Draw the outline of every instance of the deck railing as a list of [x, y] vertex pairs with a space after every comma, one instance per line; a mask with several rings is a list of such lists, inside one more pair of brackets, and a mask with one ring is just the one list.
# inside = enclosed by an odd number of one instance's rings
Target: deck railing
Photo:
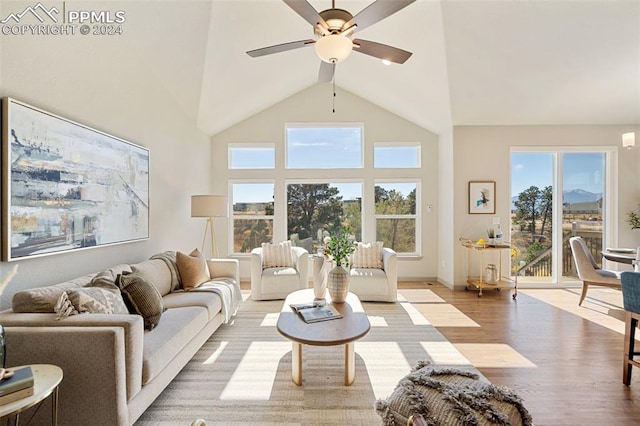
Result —
[[[575, 227], [563, 233], [562, 244], [562, 266], [563, 276], [577, 276], [577, 272], [575, 266], [569, 243], [569, 239], [574, 236], [581, 236], [585, 241], [587, 247], [598, 264], [601, 265], [602, 260], [602, 231], [581, 230]], [[552, 248], [550, 247], [543, 251], [530, 261], [516, 268], [515, 276], [527, 276], [540, 277], [551, 276], [552, 270]]]

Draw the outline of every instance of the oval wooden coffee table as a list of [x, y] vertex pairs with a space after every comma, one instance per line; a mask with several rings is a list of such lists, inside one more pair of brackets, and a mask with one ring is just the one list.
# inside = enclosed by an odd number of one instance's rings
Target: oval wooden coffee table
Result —
[[[302, 348], [304, 344], [318, 346], [326, 346], [345, 345], [345, 385], [351, 385], [355, 378], [355, 361], [354, 342], [367, 334], [370, 329], [370, 323], [358, 297], [352, 293], [348, 293], [345, 303], [333, 305], [342, 314], [342, 318], [312, 323], [307, 323], [297, 314], [291, 310], [289, 304], [308, 303], [314, 300], [313, 289], [304, 289], [292, 293], [287, 296], [277, 322], [277, 330], [285, 337], [292, 341], [292, 380], [297, 385], [302, 385]], [[331, 302], [330, 298], [327, 293], [327, 303]]]

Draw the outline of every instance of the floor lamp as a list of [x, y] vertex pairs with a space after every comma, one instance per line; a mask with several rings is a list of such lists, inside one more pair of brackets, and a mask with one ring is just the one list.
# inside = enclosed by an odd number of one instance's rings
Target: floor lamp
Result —
[[228, 217], [228, 200], [226, 196], [216, 195], [193, 195], [191, 198], [191, 217], [206, 217], [207, 220], [203, 237], [202, 246], [201, 250], [204, 256], [204, 249], [208, 231], [210, 230], [211, 240], [211, 255], [216, 258], [220, 256], [219, 255], [215, 239], [215, 230], [213, 222], [214, 217]]

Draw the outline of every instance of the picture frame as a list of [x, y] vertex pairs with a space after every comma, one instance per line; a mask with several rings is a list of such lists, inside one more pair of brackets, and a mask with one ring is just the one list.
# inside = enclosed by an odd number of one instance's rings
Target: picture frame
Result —
[[9, 261], [149, 239], [149, 149], [8, 97], [2, 99], [2, 261]]
[[468, 214], [495, 214], [495, 181], [469, 181], [468, 188]]

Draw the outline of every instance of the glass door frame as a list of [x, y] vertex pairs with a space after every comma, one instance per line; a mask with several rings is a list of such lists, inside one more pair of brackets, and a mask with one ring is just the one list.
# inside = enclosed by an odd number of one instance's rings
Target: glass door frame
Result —
[[[509, 155], [516, 153], [548, 153], [552, 155], [553, 166], [552, 171], [553, 208], [552, 219], [552, 273], [549, 278], [550, 282], [533, 282], [521, 281], [523, 277], [518, 278], [518, 286], [543, 288], [570, 287], [580, 285], [580, 281], [573, 279], [563, 279], [562, 268], [562, 244], [559, 240], [562, 236], [562, 221], [563, 217], [562, 200], [562, 190], [563, 184], [562, 179], [563, 153], [597, 153], [604, 154], [605, 161], [604, 168], [603, 232], [603, 247], [617, 246], [618, 236], [618, 214], [617, 203], [611, 200], [618, 200], [618, 147], [610, 146], [511, 146]], [[514, 172], [510, 169], [510, 178]], [[509, 183], [511, 188], [511, 179]], [[511, 189], [509, 193], [511, 198]]]

